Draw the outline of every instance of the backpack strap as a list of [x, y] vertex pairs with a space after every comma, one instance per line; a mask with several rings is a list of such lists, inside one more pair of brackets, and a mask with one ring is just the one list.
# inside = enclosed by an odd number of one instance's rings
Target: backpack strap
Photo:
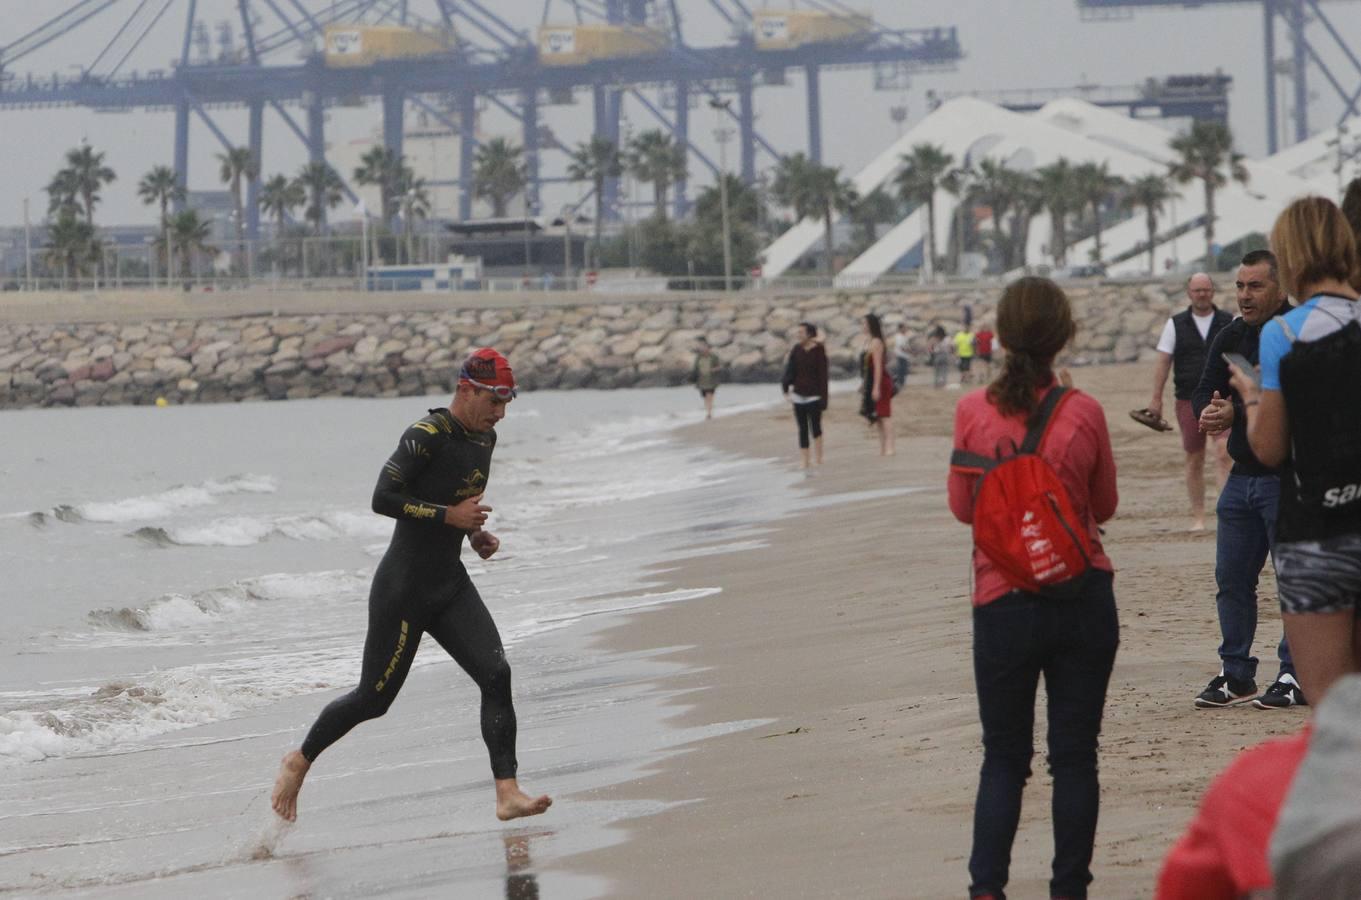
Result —
[[1021, 454], [1033, 454], [1037, 452], [1042, 442], [1055, 413], [1062, 400], [1070, 393], [1070, 389], [1062, 386], [1055, 386], [1046, 394], [1035, 414], [1020, 449]]
[[964, 450], [955, 449], [952, 453], [950, 459], [950, 465], [952, 469], [959, 470], [966, 473], [985, 473], [998, 465], [998, 460]]

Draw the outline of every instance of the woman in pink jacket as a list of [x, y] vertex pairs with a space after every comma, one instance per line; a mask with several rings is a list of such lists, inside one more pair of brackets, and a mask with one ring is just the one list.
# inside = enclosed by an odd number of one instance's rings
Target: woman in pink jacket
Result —
[[[1074, 390], [1058, 407], [1037, 453], [1052, 467], [1068, 494], [1078, 521], [1090, 538], [1089, 567], [1077, 595], [1062, 600], [1016, 589], [976, 547], [973, 553], [973, 657], [984, 751], [974, 818], [970, 897], [1003, 899], [1025, 783], [1031, 774], [1035, 697], [1042, 673], [1048, 700], [1048, 760], [1054, 783], [1052, 811], [1055, 844], [1049, 893], [1055, 898], [1086, 898], [1099, 806], [1097, 747], [1107, 687], [1119, 640], [1111, 562], [1102, 550], [1098, 524], [1114, 515], [1117, 503], [1115, 466], [1103, 410], [1093, 398]], [[991, 458], [1010, 440], [1020, 447], [1043, 397], [1058, 384], [1052, 362], [1075, 333], [1071, 310], [1064, 292], [1049, 279], [1027, 277], [1008, 285], [999, 304], [995, 328], [1007, 355], [1000, 375], [989, 386], [962, 397], [956, 409], [954, 449]], [[978, 472], [952, 468], [948, 484], [950, 509], [961, 522], [973, 523]]]

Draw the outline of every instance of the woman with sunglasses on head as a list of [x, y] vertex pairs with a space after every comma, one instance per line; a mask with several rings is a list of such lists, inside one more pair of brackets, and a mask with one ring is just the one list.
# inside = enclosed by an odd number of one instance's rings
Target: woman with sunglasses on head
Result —
[[359, 685], [326, 706], [299, 747], [284, 756], [272, 798], [273, 809], [286, 820], [295, 820], [298, 793], [309, 768], [321, 752], [361, 722], [384, 715], [404, 683], [423, 632], [430, 634], [476, 682], [481, 692], [481, 732], [489, 752], [496, 793], [496, 816], [503, 820], [544, 813], [552, 802], [548, 796], [530, 797], [519, 788], [516, 776], [516, 721], [511, 692], [511, 671], [495, 624], [459, 557], [465, 536], [471, 549], [485, 560], [498, 551], [499, 539], [482, 528], [492, 507], [482, 505], [496, 439], [495, 427], [516, 395], [514, 376], [507, 360], [493, 348], [476, 349], [464, 363], [451, 406], [434, 410], [407, 429], [379, 476], [373, 499], [374, 512], [397, 519], [390, 545], [375, 573], [369, 600], [368, 628]]

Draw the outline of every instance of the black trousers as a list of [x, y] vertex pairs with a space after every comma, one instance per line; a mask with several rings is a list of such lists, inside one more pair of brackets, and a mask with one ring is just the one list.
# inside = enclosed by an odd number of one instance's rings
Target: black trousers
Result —
[[810, 445], [809, 434], [814, 438], [822, 436], [821, 421], [822, 410], [818, 402], [811, 403], [793, 403], [798, 429], [799, 448], [807, 449]]
[[974, 665], [984, 749], [974, 819], [970, 896], [989, 894], [1003, 900], [1024, 786], [1031, 773], [1035, 699], [1039, 677], [1043, 673], [1048, 701], [1048, 765], [1053, 778], [1052, 821], [1055, 845], [1049, 894], [1079, 900], [1086, 898], [1099, 808], [1098, 741], [1107, 689], [1119, 641], [1119, 627], [1110, 573], [1093, 571], [1083, 595], [1071, 600], [1055, 600], [1017, 591], [974, 610]]

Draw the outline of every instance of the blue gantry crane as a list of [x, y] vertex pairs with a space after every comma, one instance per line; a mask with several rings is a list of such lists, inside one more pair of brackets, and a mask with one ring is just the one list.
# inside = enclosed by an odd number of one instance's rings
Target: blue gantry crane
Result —
[[[1288, 31], [1290, 44], [1289, 71], [1293, 92], [1294, 141], [1299, 142], [1309, 137], [1309, 62], [1313, 63], [1344, 103], [1342, 118], [1361, 112], [1361, 62], [1348, 41], [1325, 12], [1319, 0], [1077, 0], [1080, 11], [1090, 18], [1103, 19], [1141, 7], [1190, 8], [1219, 5], [1256, 5], [1261, 8], [1263, 19], [1268, 154], [1278, 151], [1278, 100], [1276, 90], [1277, 61], [1276, 38], [1278, 20], [1284, 23]], [[1358, 81], [1355, 90], [1348, 89], [1321, 57], [1307, 27], [1316, 22], [1357, 71]], [[1352, 36], [1352, 41], [1361, 40], [1359, 33]]]
[[[704, 0], [733, 36], [731, 43], [699, 47], [686, 42], [679, 0], [546, 0], [536, 32], [509, 21], [500, 4], [472, 0], [215, 0], [229, 5], [240, 42], [222, 22], [216, 54], [203, 17], [210, 0], [63, 0], [63, 9], [29, 32], [0, 45], [0, 110], [63, 106], [103, 111], [174, 110], [174, 169], [187, 184], [191, 119], [198, 118], [225, 148], [236, 145], [214, 118], [216, 108], [247, 108], [247, 146], [261, 159], [267, 107], [306, 147], [311, 161], [326, 160], [325, 109], [335, 103], [374, 99], [381, 103], [384, 146], [401, 153], [406, 110], [414, 106], [460, 135], [460, 218], [471, 218], [475, 122], [480, 99], [512, 115], [521, 126], [530, 208], [538, 210], [543, 150], [567, 150], [541, 123], [543, 104], [568, 100], [580, 89], [591, 92], [594, 132], [618, 144], [624, 104], [638, 104], [709, 170], [717, 167], [690, 139], [690, 107], [701, 98], [735, 94], [736, 103], [724, 106], [737, 124], [743, 179], [755, 180], [757, 152], [780, 153], [756, 128], [756, 91], [764, 85], [782, 84], [789, 69], [803, 72], [807, 87], [808, 151], [813, 160], [823, 158], [819, 74], [827, 68], [874, 68], [876, 76], [950, 66], [962, 56], [955, 27], [890, 28], [835, 0], [806, 0], [798, 10], [752, 10], [749, 0]], [[90, 32], [101, 23], [108, 42], [76, 75], [35, 76], [18, 68], [29, 56], [79, 31]], [[178, 57], [168, 70], [128, 71], [139, 49], [152, 46], [178, 16]], [[248, 187], [249, 234], [258, 233], [258, 179]], [[676, 185], [677, 209], [686, 207], [685, 184]], [[607, 184], [607, 209], [613, 208], [618, 185]]]

